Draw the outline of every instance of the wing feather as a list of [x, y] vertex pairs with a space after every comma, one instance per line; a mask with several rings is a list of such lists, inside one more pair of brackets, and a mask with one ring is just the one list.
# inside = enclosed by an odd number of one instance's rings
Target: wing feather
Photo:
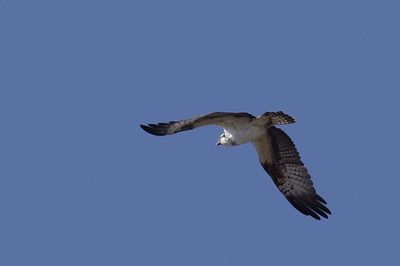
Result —
[[218, 112], [214, 112], [209, 114], [204, 115], [200, 115], [192, 118], [178, 121], [171, 121], [167, 123], [150, 124], [146, 125], [140, 125], [142, 129], [151, 134], [158, 136], [162, 136], [169, 135], [184, 131], [191, 130], [198, 127], [210, 125], [218, 125], [224, 127], [228, 127], [240, 122], [244, 120], [250, 121], [256, 118], [248, 113], [240, 112], [242, 113]]
[[266, 171], [272, 178], [277, 187], [286, 198], [297, 210], [306, 215], [309, 215], [316, 219], [320, 220], [320, 217], [328, 218], [328, 214], [332, 212], [325, 206], [326, 202], [321, 196], [316, 193], [311, 177], [303, 163], [294, 143], [283, 130], [273, 126], [267, 129], [267, 134], [259, 138], [253, 142], [258, 153], [261, 164]]

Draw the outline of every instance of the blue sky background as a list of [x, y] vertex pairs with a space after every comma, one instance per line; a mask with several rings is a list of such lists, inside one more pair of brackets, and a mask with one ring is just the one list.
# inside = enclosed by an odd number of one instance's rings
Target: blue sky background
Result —
[[[0, 0], [0, 265], [399, 265], [400, 209], [399, 145], [400, 53], [400, 4], [396, 1], [67, 1], [32, 1]], [[295, 141], [319, 191], [334, 214], [328, 220], [316, 221], [297, 212], [279, 192], [259, 164], [254, 148], [250, 145], [233, 148], [216, 147], [215, 142], [222, 129], [210, 127], [163, 138], [147, 135], [138, 124], [176, 120], [214, 111], [246, 111], [254, 114], [282, 110], [296, 117], [297, 123], [283, 128]]]

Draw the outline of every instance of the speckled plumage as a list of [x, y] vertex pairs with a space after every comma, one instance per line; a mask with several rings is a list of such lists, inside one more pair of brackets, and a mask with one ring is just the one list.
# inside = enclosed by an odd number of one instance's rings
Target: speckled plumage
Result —
[[327, 218], [331, 212], [326, 206], [326, 201], [320, 196], [316, 192], [308, 172], [304, 165], [294, 144], [284, 131], [274, 126], [279, 125], [294, 123], [295, 119], [288, 115], [282, 112], [267, 112], [258, 117], [245, 113], [214, 112], [206, 115], [197, 116], [193, 118], [165, 123], [141, 125], [142, 129], [151, 134], [159, 136], [169, 135], [207, 125], [217, 125], [224, 128], [224, 132], [220, 137], [217, 144], [228, 146], [233, 146], [251, 142], [256, 148], [259, 158], [261, 164], [265, 170], [272, 178], [275, 184], [288, 201], [299, 211], [304, 214], [319, 220], [321, 216]]

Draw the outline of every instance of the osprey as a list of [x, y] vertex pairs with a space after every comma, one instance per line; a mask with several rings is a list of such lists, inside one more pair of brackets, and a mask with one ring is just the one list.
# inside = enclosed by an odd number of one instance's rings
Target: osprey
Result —
[[245, 112], [236, 113], [230, 112], [215, 112], [205, 115], [201, 115], [185, 120], [154, 124], [140, 125], [142, 129], [151, 134], [158, 136], [162, 136], [169, 135], [203, 126], [212, 125], [217, 125], [223, 127], [224, 131], [220, 136], [216, 144], [226, 146], [235, 146], [250, 142], [255, 146], [261, 164], [267, 173], [271, 176], [274, 183], [290, 203], [299, 211], [305, 215], [309, 215], [316, 219], [320, 220], [320, 216], [328, 218], [327, 214], [331, 214], [330, 210], [325, 206], [327, 203], [322, 197], [317, 194], [310, 176], [300, 157], [295, 145], [285, 132], [274, 126], [295, 123], [294, 118], [280, 111], [278, 112], [267, 112], [257, 117]]

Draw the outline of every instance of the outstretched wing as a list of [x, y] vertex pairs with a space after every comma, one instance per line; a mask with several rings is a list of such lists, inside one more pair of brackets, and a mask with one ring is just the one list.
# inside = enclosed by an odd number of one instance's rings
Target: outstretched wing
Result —
[[273, 126], [268, 129], [267, 134], [259, 138], [253, 142], [257, 151], [262, 166], [271, 177], [278, 188], [290, 203], [298, 210], [305, 215], [309, 215], [316, 219], [320, 220], [320, 216], [328, 218], [327, 214], [331, 214], [330, 210], [326, 207], [326, 201], [316, 193], [313, 183], [309, 174], [301, 159], [299, 154], [293, 142], [283, 130]]
[[190, 130], [199, 127], [209, 125], [218, 125], [224, 127], [229, 127], [235, 124], [248, 121], [252, 121], [255, 117], [248, 113], [243, 112], [239, 113], [219, 112], [214, 112], [209, 114], [197, 116], [189, 119], [177, 121], [171, 121], [167, 123], [150, 124], [146, 125], [140, 125], [142, 129], [149, 133], [154, 135], [161, 136], [169, 135], [184, 131]]

